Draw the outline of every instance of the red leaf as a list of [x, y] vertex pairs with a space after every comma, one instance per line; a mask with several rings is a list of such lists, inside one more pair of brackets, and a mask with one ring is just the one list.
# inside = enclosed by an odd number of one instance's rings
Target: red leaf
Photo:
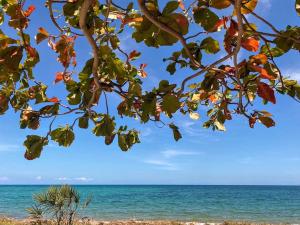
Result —
[[129, 56], [129, 60], [133, 60], [137, 58], [141, 53], [135, 50], [131, 51], [133, 52], [130, 52]]
[[259, 41], [256, 39], [252, 37], [251, 37], [243, 41], [242, 42], [242, 47], [249, 51], [253, 51], [254, 52], [258, 51], [259, 47]]
[[51, 97], [53, 98], [48, 98], [49, 103], [50, 102], [57, 103], [60, 101], [57, 97]]
[[259, 96], [265, 100], [272, 102], [274, 104], [276, 104], [276, 100], [275, 96], [274, 91], [268, 84], [261, 82], [258, 83], [258, 88], [257, 92], [258, 96]]
[[26, 48], [28, 55], [32, 58], [33, 58], [37, 57], [38, 53], [37, 53], [36, 49], [30, 46], [26, 46]]
[[55, 84], [63, 80], [63, 72], [57, 72], [55, 78], [54, 82]]
[[30, 5], [26, 11], [24, 13], [25, 16], [28, 17], [30, 16], [35, 9], [35, 6], [34, 5]]
[[228, 18], [226, 17], [222, 18], [224, 19], [219, 19], [218, 22], [217, 22], [212, 30], [213, 31], [220, 31], [222, 27], [225, 27], [226, 29], [226, 23], [228, 20]]
[[236, 36], [238, 32], [238, 25], [236, 21], [232, 20], [231, 19], [231, 23], [229, 28], [228, 29], [228, 34], [231, 36]]

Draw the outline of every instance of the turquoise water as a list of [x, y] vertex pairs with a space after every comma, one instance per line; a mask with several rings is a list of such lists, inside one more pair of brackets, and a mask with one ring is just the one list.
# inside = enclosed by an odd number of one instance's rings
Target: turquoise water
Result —
[[[75, 186], [83, 196], [92, 195], [94, 200], [83, 214], [96, 219], [164, 219], [204, 221], [235, 220], [244, 220], [260, 222], [277, 222], [300, 223], [300, 186], [108, 186]], [[46, 186], [0, 186], [0, 215], [4, 215], [22, 218], [26, 216], [25, 208], [32, 204], [32, 194], [40, 192], [48, 188]]]

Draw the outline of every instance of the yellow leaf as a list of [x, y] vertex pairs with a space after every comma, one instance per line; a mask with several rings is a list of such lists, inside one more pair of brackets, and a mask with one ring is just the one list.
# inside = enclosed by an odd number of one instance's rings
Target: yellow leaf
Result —
[[215, 121], [214, 124], [218, 130], [222, 131], [226, 131], [226, 129], [223, 123], [222, 125], [219, 121]]
[[223, 9], [229, 7], [231, 5], [231, 1], [229, 0], [211, 0], [210, 6], [217, 9]]
[[190, 112], [190, 114], [189, 114], [191, 119], [196, 120], [197, 120], [201, 117], [200, 116], [198, 113], [194, 112]]
[[[243, 0], [242, 4], [241, 13], [244, 14], [248, 14], [252, 12], [256, 8], [258, 1], [259, 0]], [[233, 15], [236, 16], [236, 11], [234, 11]]]

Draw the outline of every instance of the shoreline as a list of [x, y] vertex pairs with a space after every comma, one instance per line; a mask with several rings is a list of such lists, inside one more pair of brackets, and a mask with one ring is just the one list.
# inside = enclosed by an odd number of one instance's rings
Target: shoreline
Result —
[[[207, 222], [191, 221], [169, 220], [157, 220], [153, 219], [153, 220], [128, 219], [120, 220], [121, 219], [111, 220], [101, 220], [93, 219], [87, 218], [89, 219], [81, 219], [76, 221], [73, 225], [300, 225], [299, 223], [271, 223], [265, 222], [259, 223], [261, 222], [256, 222], [236, 220], [231, 220], [220, 222]], [[31, 225], [34, 220], [29, 218], [19, 219], [11, 217], [0, 216], [0, 225]], [[50, 220], [43, 220], [42, 225], [52, 225]]]

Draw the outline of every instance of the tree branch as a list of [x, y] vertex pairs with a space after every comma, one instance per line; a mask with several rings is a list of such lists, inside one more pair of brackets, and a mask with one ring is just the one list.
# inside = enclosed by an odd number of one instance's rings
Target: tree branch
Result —
[[181, 43], [192, 63], [195, 67], [199, 68], [201, 67], [200, 63], [196, 61], [189, 49], [187, 45], [186, 41], [182, 35], [176, 31], [169, 27], [163, 23], [154, 18], [148, 10], [145, 5], [145, 0], [138, 0], [138, 3], [142, 13], [143, 13], [146, 18], [159, 28], [164, 31], [168, 33], [178, 39]]
[[93, 93], [92, 98], [91, 98], [89, 103], [88, 108], [90, 108], [94, 101], [96, 96], [97, 90], [101, 89], [100, 88], [100, 84], [98, 74], [99, 59], [98, 48], [96, 43], [92, 35], [89, 31], [86, 25], [86, 21], [87, 15], [89, 9], [92, 5], [94, 1], [92, 0], [84, 0], [80, 10], [79, 20], [79, 24], [82, 31], [86, 37], [89, 43], [93, 50], [93, 55], [94, 57], [92, 71], [94, 79], [95, 87], [93, 91]]
[[243, 85], [240, 80], [240, 78], [238, 66], [238, 54], [241, 48], [241, 44], [244, 30], [243, 29], [243, 20], [241, 10], [242, 4], [242, 0], [235, 0], [235, 9], [237, 18], [238, 30], [237, 42], [236, 46], [234, 50], [233, 59], [235, 70], [235, 75], [237, 79], [238, 83], [240, 87], [239, 92], [239, 108], [242, 113], [243, 111], [243, 102], [242, 104], [243, 96]]

